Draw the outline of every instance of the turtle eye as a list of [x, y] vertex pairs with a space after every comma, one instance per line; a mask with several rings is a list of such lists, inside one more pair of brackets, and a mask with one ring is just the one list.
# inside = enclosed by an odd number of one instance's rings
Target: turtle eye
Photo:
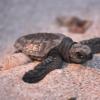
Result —
[[84, 57], [80, 52], [76, 52], [76, 56], [80, 59], [84, 59]]

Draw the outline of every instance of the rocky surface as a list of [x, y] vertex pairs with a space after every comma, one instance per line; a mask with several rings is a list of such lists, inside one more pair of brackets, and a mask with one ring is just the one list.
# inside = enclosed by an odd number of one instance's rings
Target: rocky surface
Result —
[[[23, 82], [21, 78], [25, 72], [33, 68], [33, 66], [37, 65], [39, 63], [37, 62], [33, 62], [35, 63], [30, 63], [25, 65], [16, 67], [9, 70], [5, 70], [1, 72], [0, 73], [0, 100], [68, 100], [68, 98], [72, 97], [76, 97], [77, 99], [78, 100], [99, 100], [100, 98], [100, 70], [97, 66], [96, 68], [87, 66], [86, 65], [72, 64], [68, 64], [70, 65], [65, 64], [63, 69], [58, 69], [48, 74], [43, 80], [38, 83], [34, 84], [28, 84]], [[87, 63], [89, 64], [93, 63], [93, 61], [91, 61]], [[95, 56], [93, 60], [96, 60]], [[100, 64], [100, 61], [99, 62]]]
[[[58, 69], [50, 73], [40, 82], [36, 84], [28, 84], [23, 82], [22, 79], [23, 74], [30, 69], [31, 69], [40, 62], [30, 62], [29, 58], [22, 54], [18, 55], [12, 53], [15, 51], [13, 47], [14, 41], [19, 37], [23, 35], [35, 32], [57, 32], [62, 33], [73, 38], [73, 40], [78, 41], [85, 39], [88, 39], [94, 37], [100, 37], [100, 16], [99, 12], [100, 6], [100, 1], [98, 0], [77, 0], [77, 2], [74, 0], [21, 0], [0, 0], [0, 54], [0, 69], [4, 68], [0, 73], [0, 100], [67, 100], [71, 97], [75, 97], [79, 100], [100, 100], [100, 54], [94, 55], [94, 59], [88, 62], [83, 65], [75, 64], [67, 64], [66, 62], [63, 69]], [[66, 28], [60, 28], [55, 25], [55, 18], [61, 15], [72, 16], [72, 15], [81, 17], [87, 19], [93, 20], [93, 24], [88, 30], [85, 34], [70, 34]], [[29, 61], [28, 65], [26, 61], [27, 60]], [[16, 56], [17, 58], [13, 57]], [[24, 63], [24, 65], [21, 64]], [[16, 66], [19, 65], [21, 66]], [[8, 70], [3, 70], [6, 69]]]

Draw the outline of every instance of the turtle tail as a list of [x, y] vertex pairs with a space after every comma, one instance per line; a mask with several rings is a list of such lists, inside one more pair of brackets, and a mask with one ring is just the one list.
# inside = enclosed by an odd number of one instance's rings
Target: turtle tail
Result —
[[58, 55], [60, 54], [53, 54], [49, 56], [43, 61], [34, 68], [34, 69], [29, 71], [25, 73], [23, 77], [23, 81], [29, 83], [36, 83], [43, 79], [47, 74], [55, 69], [59, 69], [62, 68], [63, 61], [62, 60], [60, 56]]

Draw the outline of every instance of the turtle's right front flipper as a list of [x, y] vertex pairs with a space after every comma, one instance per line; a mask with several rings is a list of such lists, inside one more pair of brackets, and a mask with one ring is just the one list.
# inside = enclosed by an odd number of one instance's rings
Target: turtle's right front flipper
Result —
[[58, 54], [54, 54], [49, 56], [47, 57], [49, 58], [47, 58], [41, 63], [37, 65], [34, 69], [27, 72], [25, 74], [23, 77], [23, 81], [29, 83], [36, 83], [43, 79], [47, 74], [55, 69], [59, 69], [62, 68], [63, 62], [61, 58]]
[[98, 53], [100, 53], [100, 38], [98, 37], [99, 38], [95, 38], [87, 40], [80, 41], [81, 44], [88, 45], [91, 49], [93, 53], [93, 54]]

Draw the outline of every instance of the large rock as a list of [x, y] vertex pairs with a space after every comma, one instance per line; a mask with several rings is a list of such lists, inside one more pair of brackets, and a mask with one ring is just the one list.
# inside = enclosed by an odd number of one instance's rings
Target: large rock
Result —
[[56, 69], [58, 70], [53, 71], [46, 76], [43, 80], [38, 83], [34, 84], [29, 84], [22, 81], [22, 78], [25, 72], [29, 70], [34, 68], [38, 63], [34, 62], [36, 63], [30, 63], [26, 65], [20, 66], [18, 66], [14, 68], [0, 72], [0, 100], [67, 100], [72, 97], [76, 97], [77, 99], [78, 100], [100, 100], [100, 70], [94, 69], [96, 68], [91, 68], [87, 66], [84, 66], [76, 64], [71, 64], [69, 65], [65, 64], [65, 68], [61, 69]]

